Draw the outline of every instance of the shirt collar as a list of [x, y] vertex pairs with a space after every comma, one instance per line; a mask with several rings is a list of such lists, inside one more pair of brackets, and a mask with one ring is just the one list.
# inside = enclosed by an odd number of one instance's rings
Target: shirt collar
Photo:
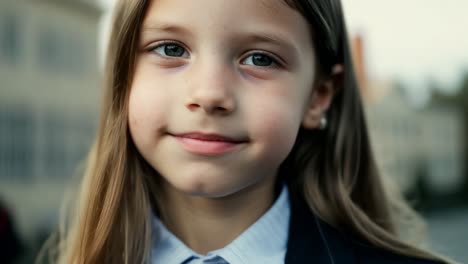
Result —
[[223, 248], [209, 252], [206, 256], [199, 255], [192, 250], [167, 229], [161, 221], [157, 217], [153, 215], [152, 224], [153, 231], [157, 234], [152, 249], [152, 259], [160, 263], [181, 263], [194, 256], [201, 259], [209, 259], [215, 256], [220, 256], [229, 263], [252, 263], [253, 258], [258, 263], [272, 263], [272, 260], [284, 261], [288, 237], [288, 230], [291, 210], [290, 207], [289, 194], [286, 185], [284, 185], [279, 196], [269, 210], [227, 246]]

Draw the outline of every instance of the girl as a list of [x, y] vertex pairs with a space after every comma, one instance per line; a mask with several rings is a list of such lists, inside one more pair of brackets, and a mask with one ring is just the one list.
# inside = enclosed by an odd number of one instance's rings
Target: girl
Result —
[[58, 261], [65, 263], [385, 263], [448, 263], [445, 260], [400, 240], [396, 220], [391, 213], [395, 204], [387, 196], [373, 158], [358, 88], [355, 80], [340, 0], [196, 0], [122, 0], [117, 3], [107, 60], [107, 80], [99, 131], [88, 160], [77, 216], [61, 238]]

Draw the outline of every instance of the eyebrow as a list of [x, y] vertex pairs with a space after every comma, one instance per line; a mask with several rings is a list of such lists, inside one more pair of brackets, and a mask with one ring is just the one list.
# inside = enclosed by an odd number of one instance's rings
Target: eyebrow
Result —
[[259, 33], [251, 32], [247, 32], [245, 36], [241, 38], [250, 42], [263, 43], [267, 43], [271, 44], [288, 49], [289, 51], [293, 51], [297, 52], [297, 49], [295, 45], [289, 41], [285, 40], [288, 39], [283, 37], [278, 36], [275, 34], [271, 34], [263, 32]]
[[142, 28], [142, 32], [151, 32], [155, 31], [158, 32], [158, 31], [162, 32], [173, 33], [184, 34], [193, 35], [191, 31], [183, 27], [172, 24], [166, 23], [152, 23], [148, 24], [143, 24]]

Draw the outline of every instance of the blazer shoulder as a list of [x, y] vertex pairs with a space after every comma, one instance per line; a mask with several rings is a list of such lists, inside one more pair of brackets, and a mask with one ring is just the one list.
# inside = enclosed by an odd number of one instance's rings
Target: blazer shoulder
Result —
[[[399, 254], [390, 251], [376, 246], [374, 246], [367, 242], [364, 242], [358, 239], [346, 232], [342, 232], [324, 222], [320, 221], [324, 231], [328, 238], [328, 240], [334, 249], [345, 247], [349, 247], [351, 249], [347, 252], [351, 252], [354, 256], [356, 264], [373, 264], [377, 263], [382, 264], [447, 264], [446, 262], [423, 259]], [[348, 262], [350, 262], [348, 257]], [[350, 253], [349, 257], [351, 257]]]
[[285, 264], [303, 264], [304, 260], [313, 259], [314, 263], [327, 264], [338, 264], [342, 263], [351, 264], [447, 264], [449, 263], [440, 261], [440, 262], [410, 257], [394, 253], [390, 251], [373, 245], [344, 230], [338, 229], [323, 221], [310, 210], [305, 202], [300, 199], [295, 199], [291, 204], [291, 215], [289, 231], [289, 235], [285, 260]]

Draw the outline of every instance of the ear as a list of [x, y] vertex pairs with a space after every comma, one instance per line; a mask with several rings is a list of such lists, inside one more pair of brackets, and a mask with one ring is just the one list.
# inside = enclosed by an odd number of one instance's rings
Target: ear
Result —
[[320, 80], [316, 82], [312, 90], [312, 93], [309, 100], [307, 108], [304, 115], [302, 124], [304, 128], [309, 129], [316, 129], [320, 127], [320, 121], [325, 115], [332, 101], [334, 95], [338, 88], [339, 80], [342, 76], [343, 72], [343, 67], [341, 64], [337, 64], [332, 67], [332, 72], [329, 78], [324, 80]]

